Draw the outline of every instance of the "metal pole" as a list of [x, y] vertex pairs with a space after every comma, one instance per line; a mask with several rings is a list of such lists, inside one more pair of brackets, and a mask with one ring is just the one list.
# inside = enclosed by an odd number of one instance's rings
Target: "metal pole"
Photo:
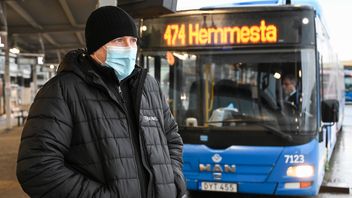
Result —
[[3, 0], [0, 4], [0, 14], [1, 20], [3, 24], [3, 28], [4, 32], [2, 32], [5, 55], [4, 75], [5, 93], [4, 91], [5, 97], [5, 102], [6, 122], [6, 129], [9, 130], [12, 128], [11, 119], [11, 108], [10, 104], [11, 94], [11, 84], [10, 77], [9, 58], [9, 53], [8, 36], [7, 17], [5, 3]]
[[34, 98], [37, 93], [38, 88], [37, 77], [37, 64], [33, 64], [35, 65], [32, 65], [32, 82], [33, 84], [32, 85], [33, 87], [32, 92], [33, 90], [32, 95], [32, 100], [33, 102]]

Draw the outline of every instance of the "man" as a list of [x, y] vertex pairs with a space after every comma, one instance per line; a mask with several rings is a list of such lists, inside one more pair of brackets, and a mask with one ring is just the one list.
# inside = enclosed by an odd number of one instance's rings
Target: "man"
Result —
[[27, 121], [24, 127], [19, 152], [17, 166], [17, 177], [25, 192], [32, 197], [77, 197], [163, 198], [182, 197], [185, 193], [185, 183], [182, 171], [182, 148], [183, 144], [175, 121], [155, 79], [147, 75], [147, 71], [135, 65], [137, 49], [137, 30], [133, 20], [129, 15], [118, 7], [108, 6], [96, 9], [87, 20], [85, 31], [87, 50], [75, 50], [68, 53], [60, 65], [56, 76], [47, 83], [38, 93], [31, 107]]
[[283, 78], [283, 84], [282, 84], [285, 95], [285, 101], [289, 103], [290, 103], [296, 107], [298, 106], [298, 97], [296, 89], [297, 84], [297, 80], [296, 79], [293, 75], [289, 74]]

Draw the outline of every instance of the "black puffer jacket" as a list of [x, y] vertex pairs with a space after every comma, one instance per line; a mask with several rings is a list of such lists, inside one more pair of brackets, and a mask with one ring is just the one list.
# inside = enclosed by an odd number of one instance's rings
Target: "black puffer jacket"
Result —
[[70, 197], [75, 198], [82, 197], [141, 198], [141, 192], [135, 154], [137, 148], [141, 148], [142, 158], [152, 176], [148, 191], [152, 198], [170, 198], [183, 195], [185, 191], [185, 184], [182, 172], [182, 140], [178, 132], [177, 126], [166, 102], [155, 79], [146, 74], [145, 70], [139, 68], [135, 80], [133, 89], [137, 94], [136, 104], [139, 109], [139, 126], [134, 128], [139, 129], [139, 135], [140, 145], [134, 145], [125, 109], [121, 103], [121, 99], [115, 91], [108, 87], [95, 71], [82, 50], [76, 50], [67, 54], [63, 62], [60, 66], [58, 74], [40, 89], [31, 107], [27, 121], [24, 127], [19, 152], [17, 166], [17, 176], [25, 192], [32, 197]]

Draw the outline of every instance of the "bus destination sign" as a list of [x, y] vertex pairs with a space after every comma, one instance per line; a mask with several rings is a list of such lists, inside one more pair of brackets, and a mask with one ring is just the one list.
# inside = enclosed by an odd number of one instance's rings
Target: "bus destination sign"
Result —
[[175, 46], [210, 45], [223, 45], [246, 44], [269, 43], [276, 43], [277, 41], [278, 27], [274, 24], [268, 24], [263, 18], [258, 25], [253, 25], [233, 26], [215, 27], [201, 27], [200, 24], [189, 23], [173, 24], [167, 24], [165, 29], [163, 33], [163, 39], [166, 45], [171, 47]]
[[273, 13], [265, 12], [259, 13], [205, 13], [185, 15], [175, 15], [151, 19], [144, 19], [142, 27], [142, 48], [146, 50], [151, 49], [170, 49], [195, 48], [199, 49], [224, 47], [255, 46], [260, 46], [267, 45], [274, 46], [286, 44], [301, 44], [305, 43], [311, 45], [314, 41], [314, 26], [302, 23], [303, 18], [309, 21], [314, 22], [313, 16], [300, 12], [289, 12], [285, 14], [278, 12]]

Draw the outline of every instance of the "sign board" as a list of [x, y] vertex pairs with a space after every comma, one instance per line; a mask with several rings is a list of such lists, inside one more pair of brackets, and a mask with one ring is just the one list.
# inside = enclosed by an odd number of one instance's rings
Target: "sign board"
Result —
[[[306, 44], [310, 45], [315, 43], [314, 38], [314, 12], [296, 12], [288, 11], [287, 13], [279, 12], [264, 12], [248, 13], [229, 12], [222, 13], [196, 12], [191, 15], [168, 15], [168, 16], [144, 20], [142, 28], [142, 49], [173, 49], [186, 47], [189, 48], [212, 48], [254, 46], [264, 46], [290, 44]], [[303, 21], [308, 21], [311, 23], [305, 24]]]
[[37, 62], [36, 58], [32, 58], [18, 57], [17, 60], [17, 64], [22, 65], [32, 65], [37, 64]]
[[4, 48], [5, 47], [5, 43], [4, 42], [6, 38], [5, 37], [7, 36], [7, 32], [1, 31], [0, 32], [0, 48]]
[[176, 10], [177, 0], [118, 0], [118, 6], [120, 7], [129, 13], [132, 17], [137, 18], [148, 18], [158, 16], [163, 14], [167, 14], [176, 12]]

